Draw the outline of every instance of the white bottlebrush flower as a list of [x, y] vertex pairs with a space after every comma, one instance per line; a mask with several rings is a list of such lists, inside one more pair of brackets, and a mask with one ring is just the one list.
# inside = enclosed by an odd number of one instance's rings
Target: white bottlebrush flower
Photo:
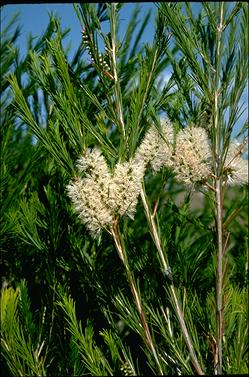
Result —
[[80, 172], [85, 172], [87, 176], [91, 177], [97, 180], [101, 177], [107, 177], [109, 174], [108, 167], [106, 161], [99, 148], [96, 147], [92, 149], [87, 149], [83, 156], [77, 161], [77, 166]]
[[95, 180], [89, 177], [83, 178], [77, 177], [74, 181], [70, 182], [67, 188], [68, 195], [74, 204], [75, 210], [78, 214], [80, 218], [94, 238], [100, 234], [102, 228], [108, 228], [112, 224], [113, 220], [112, 214], [106, 203], [107, 198], [104, 191], [102, 193], [100, 189], [96, 184]]
[[118, 213], [121, 217], [125, 214], [132, 218], [134, 217], [135, 212], [138, 199], [141, 188], [145, 167], [144, 164], [133, 161], [128, 161], [130, 162], [118, 163], [116, 166], [111, 180], [109, 186], [109, 192], [108, 203], [113, 212]]
[[112, 225], [117, 215], [122, 216], [127, 215], [133, 218], [134, 216], [143, 178], [145, 167], [144, 163], [132, 161], [117, 164], [113, 174], [109, 172], [107, 164], [99, 149], [95, 148], [92, 150], [88, 150], [78, 161], [78, 166], [79, 170], [85, 172], [85, 178], [76, 177], [75, 181], [71, 181], [67, 187], [68, 196], [70, 197], [80, 218], [94, 238], [100, 233], [102, 228], [107, 229]]
[[172, 159], [173, 165], [173, 169], [176, 175], [177, 180], [186, 184], [193, 184], [199, 182], [204, 181], [210, 176], [211, 172], [211, 167], [209, 161], [211, 157], [211, 150], [209, 144], [208, 137], [206, 132], [203, 128], [197, 127], [189, 127], [179, 132], [176, 137], [175, 151]]
[[228, 185], [240, 185], [247, 184], [248, 182], [248, 160], [242, 159], [241, 155], [243, 152], [243, 145], [242, 145], [235, 140], [231, 142], [229, 147], [224, 165], [223, 173], [226, 176]]
[[147, 165], [149, 163], [151, 164], [152, 168], [155, 172], [159, 171], [164, 165], [171, 166], [171, 158], [173, 150], [173, 145], [174, 135], [173, 128], [171, 124], [168, 120], [161, 120], [161, 134], [158, 130], [154, 125], [148, 130], [143, 140], [137, 150], [135, 156], [135, 160], [143, 163]]

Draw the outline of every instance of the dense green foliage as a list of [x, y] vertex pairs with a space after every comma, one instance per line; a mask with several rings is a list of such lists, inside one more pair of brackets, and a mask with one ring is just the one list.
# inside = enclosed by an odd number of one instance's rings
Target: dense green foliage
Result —
[[[235, 133], [244, 136], [246, 125], [238, 129], [238, 121], [241, 114], [241, 98], [247, 81], [248, 11], [247, 3], [224, 4], [224, 22], [220, 51], [217, 55], [217, 32], [221, 3], [203, 3], [195, 16], [192, 3], [158, 3], [154, 39], [151, 45], [139, 44], [150, 15], [141, 20], [138, 27], [139, 6], [135, 10], [123, 38], [118, 39], [118, 12], [122, 5], [86, 4], [75, 6], [75, 11], [84, 29], [85, 40], [70, 61], [61, 43], [70, 30], [61, 30], [59, 20], [52, 15], [47, 29], [36, 43], [30, 39], [26, 56], [21, 59], [15, 44], [19, 34], [19, 26], [14, 31], [15, 19], [1, 34], [1, 253], [2, 259], [1, 336], [3, 375], [42, 375], [117, 375], [158, 374], [157, 366], [146, 341], [122, 263], [119, 258], [112, 238], [105, 231], [98, 239], [92, 239], [74, 211], [65, 188], [71, 178], [76, 175], [75, 162], [87, 147], [99, 146], [111, 167], [133, 156], [145, 133], [152, 123], [159, 125], [161, 116], [167, 115], [176, 130], [190, 124], [206, 128], [212, 140], [218, 140], [211, 123], [218, 116], [224, 151]], [[216, 264], [217, 238], [215, 197], [212, 191], [190, 190], [176, 182], [173, 173], [165, 168], [155, 175], [148, 167], [144, 183], [150, 210], [157, 206], [155, 218], [163, 250], [168, 259], [173, 279], [200, 366], [205, 374], [213, 374], [215, 368], [216, 338]], [[193, 368], [169, 293], [170, 279], [163, 274], [141, 200], [139, 200], [134, 221], [125, 217], [120, 220], [120, 232], [128, 257], [131, 270], [139, 289], [163, 374], [193, 374]], [[223, 370], [225, 374], [248, 373], [248, 303], [247, 297], [248, 275], [247, 187], [235, 186], [225, 191], [223, 218], [224, 237], [227, 241], [224, 259], [224, 307]], [[222, 92], [217, 115], [212, 96], [219, 83]], [[163, 87], [159, 85], [166, 67], [171, 67], [172, 75]], [[111, 60], [101, 46], [116, 46], [115, 59]], [[111, 33], [104, 34], [101, 24], [109, 20]], [[110, 68], [109, 76], [99, 57], [100, 52]], [[89, 63], [89, 52], [95, 63]]]

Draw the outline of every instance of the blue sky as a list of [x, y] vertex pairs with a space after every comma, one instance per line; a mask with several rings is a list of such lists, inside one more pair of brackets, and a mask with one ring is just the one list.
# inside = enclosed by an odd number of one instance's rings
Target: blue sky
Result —
[[[20, 12], [19, 23], [21, 26], [21, 34], [18, 41], [22, 57], [26, 52], [26, 42], [29, 32], [34, 36], [39, 37], [49, 23], [49, 12], [54, 12], [61, 20], [61, 24], [64, 29], [70, 27], [71, 31], [65, 39], [64, 46], [65, 46], [71, 43], [71, 49], [68, 57], [71, 58], [81, 42], [81, 26], [73, 7], [73, 3], [52, 3], [48, 4], [18, 4], [6, 5], [1, 8], [1, 24], [2, 28], [7, 24], [14, 12]], [[155, 28], [154, 27], [154, 21], [156, 10], [156, 6], [151, 2], [144, 3], [140, 3], [141, 10], [139, 22], [141, 23], [149, 9], [152, 11], [150, 21], [145, 29], [142, 42], [152, 42]], [[135, 9], [136, 3], [125, 3], [120, 13], [121, 31], [125, 31], [133, 10]], [[240, 119], [238, 126], [240, 127], [243, 122], [247, 119], [248, 115], [248, 110], [246, 110]], [[241, 101], [247, 104], [248, 98], [248, 89], [246, 89], [243, 94]], [[163, 81], [166, 81], [170, 75], [170, 67], [164, 73]], [[200, 4], [195, 3], [194, 10], [197, 10]]]
[[[55, 12], [60, 18], [62, 27], [65, 28], [70, 27], [71, 31], [69, 35], [65, 40], [68, 44], [71, 40], [71, 50], [70, 57], [77, 48], [81, 41], [81, 26], [73, 7], [73, 3], [67, 4], [51, 3], [49, 4], [17, 4], [7, 5], [2, 8], [2, 13], [1, 17], [3, 20], [2, 25], [4, 26], [15, 12], [20, 12], [20, 16], [19, 20], [22, 27], [21, 35], [19, 40], [19, 44], [24, 55], [26, 50], [26, 43], [27, 37], [30, 32], [35, 36], [40, 36], [45, 29], [49, 21], [48, 12]], [[140, 23], [142, 21], [146, 13], [151, 9], [152, 13], [151, 19], [144, 32], [144, 41], [151, 42], [154, 34], [154, 15], [156, 11], [156, 7], [151, 1], [146, 3], [141, 3]], [[124, 31], [126, 30], [126, 26], [137, 3], [126, 3], [121, 10], [120, 21]]]

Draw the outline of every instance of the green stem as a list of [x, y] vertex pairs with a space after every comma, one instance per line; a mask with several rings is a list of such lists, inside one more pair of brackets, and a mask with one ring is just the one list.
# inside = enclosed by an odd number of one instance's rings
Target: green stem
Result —
[[146, 339], [147, 344], [152, 353], [159, 370], [159, 375], [163, 375], [163, 373], [157, 354], [150, 332], [142, 304], [140, 295], [136, 286], [135, 281], [130, 269], [126, 252], [120, 241], [119, 234], [116, 221], [114, 222], [113, 227], [111, 231], [117, 251], [122, 262], [125, 268], [128, 280], [134, 300], [139, 314], [144, 331]]
[[[190, 356], [193, 366], [195, 370], [198, 375], [202, 375], [204, 374], [199, 363], [193, 347], [191, 339], [189, 335], [188, 330], [186, 326], [183, 312], [181, 308], [178, 300], [173, 282], [171, 282], [169, 288], [179, 322], [185, 341], [189, 351]], [[170, 267], [165, 255], [164, 254], [162, 249], [160, 240], [154, 218], [151, 213], [146, 199], [145, 189], [143, 187], [140, 192], [145, 212], [149, 225], [151, 233], [153, 239], [159, 254], [160, 260], [162, 264], [164, 271], [170, 271]]]

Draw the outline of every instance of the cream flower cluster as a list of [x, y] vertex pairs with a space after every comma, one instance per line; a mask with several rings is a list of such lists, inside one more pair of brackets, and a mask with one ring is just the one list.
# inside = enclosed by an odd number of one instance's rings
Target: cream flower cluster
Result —
[[[155, 172], [165, 166], [170, 167], [174, 172], [177, 180], [187, 185], [192, 185], [198, 183], [205, 183], [212, 174], [211, 155], [210, 145], [206, 131], [200, 127], [189, 127], [181, 131], [174, 137], [173, 126], [167, 121], [162, 121], [160, 132], [154, 125], [149, 129], [137, 150], [133, 159], [116, 165], [112, 174], [109, 169], [105, 159], [98, 148], [89, 149], [77, 162], [78, 170], [84, 173], [84, 178], [78, 177], [67, 186], [68, 193], [79, 216], [94, 238], [104, 229], [110, 229], [117, 216], [126, 215], [133, 219], [146, 168], [149, 163]], [[223, 173], [229, 185], [244, 184], [248, 182], [248, 161], [242, 159], [242, 145], [234, 141], [230, 144], [224, 165]]]
[[145, 168], [144, 164], [138, 163], [133, 162], [135, 161], [128, 161], [130, 162], [118, 163], [115, 168], [114, 173], [110, 181], [109, 188], [109, 192], [108, 203], [113, 213], [117, 213], [121, 216], [126, 215], [133, 219], [135, 213], [138, 197], [140, 192], [144, 174]]
[[211, 173], [211, 149], [209, 144], [208, 137], [206, 132], [203, 128], [197, 127], [189, 127], [177, 133], [176, 140], [175, 149], [172, 158], [173, 165], [173, 169], [176, 175], [176, 179], [181, 182], [183, 182], [188, 185], [207, 180]]
[[173, 151], [174, 132], [171, 123], [167, 120], [161, 120], [161, 128], [160, 133], [154, 125], [149, 129], [140, 145], [137, 150], [135, 156], [135, 160], [142, 162], [146, 165], [150, 163], [152, 168], [155, 172], [159, 171], [164, 165], [171, 166], [172, 164], [171, 159]]
[[235, 185], [240, 184], [238, 185], [248, 184], [248, 160], [246, 160], [242, 159], [241, 155], [243, 152], [243, 145], [242, 145], [235, 140], [231, 142], [229, 147], [224, 165], [223, 172], [227, 179], [227, 184], [230, 185]]
[[112, 221], [112, 215], [108, 207], [104, 201], [108, 194], [108, 190], [107, 186], [110, 180], [110, 176], [106, 162], [99, 149], [95, 148], [91, 151], [90, 149], [86, 151], [85, 155], [80, 158], [77, 165], [79, 170], [86, 173], [84, 178], [76, 177], [75, 181], [71, 181], [67, 187], [68, 194], [74, 205], [75, 209], [83, 223], [84, 223], [94, 238], [100, 233], [101, 228], [107, 228]]
[[[193, 185], [197, 183], [204, 183], [212, 176], [212, 156], [210, 144], [206, 130], [201, 127], [188, 127], [178, 132], [174, 138], [173, 128], [168, 120], [163, 120], [161, 126], [160, 132], [154, 125], [148, 130], [143, 140], [137, 150], [135, 156], [135, 160], [146, 165], [150, 164], [153, 170], [157, 172], [164, 166], [171, 168], [175, 174], [176, 180], [187, 185]], [[229, 185], [244, 184], [248, 183], [248, 160], [242, 159], [241, 155], [243, 150], [242, 145], [233, 140], [229, 147], [223, 171]]]
[[100, 233], [102, 228], [109, 229], [117, 215], [127, 215], [133, 219], [135, 212], [144, 173], [144, 165], [140, 163], [135, 163], [135, 161], [131, 161], [117, 164], [112, 175], [107, 165], [106, 161], [97, 147], [91, 150], [87, 150], [85, 154], [78, 160], [78, 169], [86, 174], [84, 178], [77, 177], [74, 181], [71, 181], [67, 187], [68, 194], [74, 205], [76, 211], [83, 222], [93, 237], [95, 237]]
[[153, 170], [157, 172], [164, 166], [172, 168], [176, 175], [176, 179], [187, 184], [192, 184], [206, 179], [211, 173], [211, 169], [209, 161], [211, 156], [211, 152], [206, 131], [202, 128], [198, 127], [185, 129], [179, 132], [175, 138], [175, 146], [173, 146], [174, 140], [174, 132], [170, 121], [164, 120], [161, 125], [161, 132], [159, 132], [155, 126], [152, 126], [147, 133], [137, 151], [135, 157], [138, 161], [142, 161], [146, 164], [150, 163]]

